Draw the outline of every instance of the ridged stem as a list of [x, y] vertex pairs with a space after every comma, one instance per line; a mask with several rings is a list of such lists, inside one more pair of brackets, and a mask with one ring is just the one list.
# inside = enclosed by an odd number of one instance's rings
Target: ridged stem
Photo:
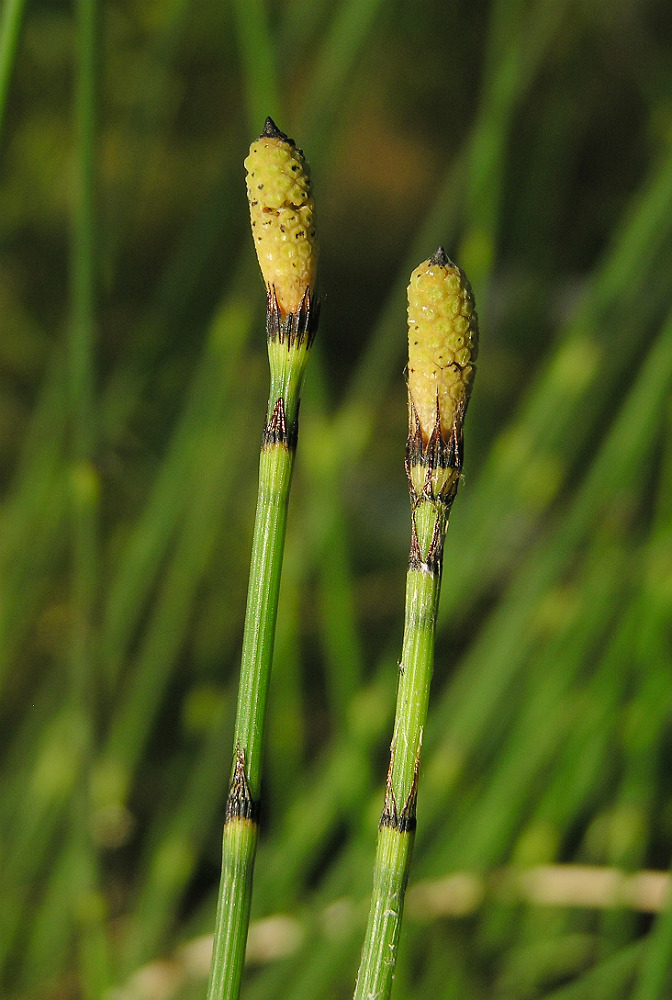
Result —
[[243, 971], [258, 832], [263, 743], [291, 478], [298, 430], [298, 411], [305, 367], [317, 319], [307, 294], [299, 314], [281, 318], [273, 295], [269, 296], [267, 326], [271, 384], [259, 466], [259, 485], [242, 652], [231, 783], [226, 808], [223, 837], [222, 877], [220, 884], [208, 1000], [235, 1000], [238, 996]]
[[390, 996], [396, 963], [404, 900], [415, 833], [419, 766], [433, 669], [435, 633], [443, 559], [443, 551], [450, 509], [458, 488], [463, 455], [463, 420], [469, 401], [478, 347], [478, 324], [471, 288], [463, 272], [448, 258], [442, 246], [412, 272], [408, 292], [409, 361], [408, 370], [409, 430], [406, 452], [406, 469], [410, 492], [412, 529], [406, 592], [405, 623], [395, 720], [383, 811], [380, 822], [371, 903], [354, 1000], [386, 1000]]
[[359, 971], [354, 996], [356, 1000], [382, 1000], [390, 996], [396, 963], [405, 892], [410, 868], [416, 824], [417, 785], [423, 732], [427, 719], [429, 691], [433, 669], [435, 630], [441, 579], [441, 553], [447, 525], [448, 505], [423, 497], [413, 507], [413, 532], [406, 588], [405, 622], [394, 730], [383, 813], [380, 821], [374, 870], [372, 898]]

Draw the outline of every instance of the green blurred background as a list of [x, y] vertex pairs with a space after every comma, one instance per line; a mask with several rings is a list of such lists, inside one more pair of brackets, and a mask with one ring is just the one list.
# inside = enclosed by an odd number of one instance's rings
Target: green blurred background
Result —
[[607, 0], [413, 0], [115, 0], [3, 0], [0, 46], [0, 814], [0, 993], [5, 997], [158, 1000], [203, 997], [214, 911], [267, 374], [263, 325], [264, 295], [248, 227], [242, 160], [268, 114], [304, 148], [313, 169], [321, 247], [322, 322], [307, 375], [280, 606], [265, 771], [265, 796], [245, 997], [251, 1000], [347, 998], [352, 992], [367, 910], [400, 653], [409, 522], [405, 475], [405, 289], [410, 271], [441, 243], [472, 279], [481, 321], [481, 355], [466, 431], [466, 466], [447, 541], [431, 718], [426, 738], [415, 854], [395, 990], [397, 998], [662, 1000], [671, 995], [672, 913], [662, 910], [666, 876], [644, 880], [638, 871], [667, 872], [672, 852], [672, 405], [672, 19], [667, 1]]

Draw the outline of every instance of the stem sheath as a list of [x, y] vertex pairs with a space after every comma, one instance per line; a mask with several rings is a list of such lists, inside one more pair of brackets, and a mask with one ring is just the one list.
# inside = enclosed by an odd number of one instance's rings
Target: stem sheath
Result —
[[[394, 731], [383, 813], [380, 822], [373, 880], [373, 892], [354, 1000], [370, 1000], [389, 997], [395, 970], [405, 891], [411, 863], [416, 824], [417, 783], [423, 731], [427, 715], [429, 691], [433, 669], [435, 624], [440, 590], [440, 570], [432, 567], [432, 556], [437, 546], [442, 549], [448, 517], [441, 505], [424, 498], [413, 510], [414, 531], [406, 587], [405, 625]], [[424, 557], [418, 562], [418, 549]]]
[[444, 544], [450, 511], [459, 483], [463, 444], [462, 425], [470, 395], [478, 346], [478, 326], [471, 289], [463, 273], [440, 248], [412, 273], [408, 293], [409, 355], [408, 373], [409, 429], [406, 451], [406, 468], [411, 500], [411, 543], [407, 578], [404, 633], [393, 738], [374, 867], [372, 899], [354, 996], [356, 1000], [389, 1000], [395, 971], [405, 892], [409, 873], [416, 826], [416, 809], [423, 731], [426, 723], [434, 657], [435, 630], [440, 592]]
[[297, 439], [300, 397], [307, 360], [319, 317], [319, 307], [313, 291], [318, 257], [310, 170], [301, 150], [267, 117], [262, 134], [252, 144], [245, 162], [252, 235], [267, 293], [266, 329], [270, 371], [270, 390], [260, 458], [258, 495], [243, 641], [232, 769], [224, 822], [222, 867], [208, 1000], [237, 1000], [244, 964], [259, 820], [263, 744], [290, 488]]
[[263, 743], [291, 480], [298, 429], [298, 413], [305, 368], [317, 320], [317, 310], [311, 310], [310, 295], [307, 291], [298, 313], [282, 317], [274, 293], [268, 293], [267, 328], [271, 383], [260, 458], [259, 484], [242, 652], [232, 771], [224, 824], [222, 868], [208, 1000], [234, 1000], [238, 997], [243, 970], [252, 891], [253, 871], [258, 837]]

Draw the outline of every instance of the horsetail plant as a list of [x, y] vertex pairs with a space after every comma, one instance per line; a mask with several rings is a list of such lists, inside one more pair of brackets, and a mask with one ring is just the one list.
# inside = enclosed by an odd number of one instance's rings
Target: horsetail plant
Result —
[[249, 920], [253, 870], [258, 836], [262, 745], [275, 630], [289, 492], [298, 428], [299, 401], [307, 361], [317, 325], [319, 305], [314, 292], [318, 253], [310, 172], [301, 150], [268, 117], [262, 135], [252, 144], [245, 162], [253, 239], [267, 291], [266, 329], [270, 370], [270, 391], [261, 447], [258, 496], [243, 641], [231, 779], [225, 810], [221, 874], [208, 1000], [232, 1000], [239, 995]]
[[406, 589], [405, 622], [394, 730], [374, 867], [373, 891], [354, 1000], [386, 1000], [390, 995], [396, 962], [404, 899], [416, 826], [416, 807], [422, 739], [427, 716], [429, 689], [433, 669], [435, 629], [441, 581], [443, 548], [451, 506], [457, 492], [463, 457], [463, 421], [471, 393], [478, 347], [478, 323], [471, 288], [462, 270], [450, 261], [441, 247], [412, 273], [408, 293], [409, 360], [408, 373], [409, 429], [405, 463], [411, 499], [411, 541]]

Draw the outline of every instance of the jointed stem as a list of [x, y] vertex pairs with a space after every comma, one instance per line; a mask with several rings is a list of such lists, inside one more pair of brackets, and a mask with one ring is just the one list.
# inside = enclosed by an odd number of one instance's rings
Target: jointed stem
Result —
[[243, 642], [232, 773], [224, 823], [222, 868], [208, 1000], [234, 1000], [238, 996], [244, 961], [258, 831], [261, 778], [262, 745], [271, 668], [290, 486], [297, 435], [299, 402], [305, 367], [317, 319], [307, 292], [299, 314], [282, 319], [273, 296], [269, 296], [267, 324], [271, 385], [260, 459], [259, 486]]
[[405, 891], [410, 867], [416, 823], [417, 782], [423, 731], [427, 715], [429, 690], [433, 668], [435, 623], [440, 589], [440, 556], [447, 524], [446, 505], [422, 498], [413, 510], [414, 529], [406, 589], [405, 624], [394, 733], [386, 788], [384, 809], [380, 822], [374, 872], [373, 894], [355, 993], [355, 1000], [370, 1000], [389, 997], [394, 973]]
[[208, 1000], [232, 1000], [238, 996], [244, 961], [250, 910], [254, 861], [258, 837], [258, 810], [252, 802], [244, 771], [244, 757], [241, 750], [236, 759], [235, 769], [224, 826], [222, 872], [218, 901], [212, 964], [208, 992]]
[[260, 458], [259, 485], [241, 662], [241, 672], [233, 753], [244, 755], [245, 773], [252, 801], [258, 800], [260, 791], [262, 736], [266, 717], [266, 706], [273, 648], [290, 487], [298, 429], [298, 416], [301, 388], [316, 318], [310, 311], [310, 302], [306, 298], [306, 307], [295, 324], [290, 320], [290, 328], [280, 320], [275, 302], [269, 300], [268, 343], [271, 378], [267, 415]]
[[393, 742], [391, 784], [397, 803], [406, 803], [417, 781], [417, 763], [420, 754], [423, 730], [427, 715], [429, 691], [433, 667], [435, 628], [440, 586], [440, 561], [435, 566], [434, 553], [437, 547], [442, 550], [447, 521], [442, 505], [423, 498], [413, 511], [414, 540], [406, 587], [405, 622]]
[[245, 165], [253, 240], [268, 293], [266, 326], [271, 382], [260, 458], [259, 485], [241, 663], [232, 770], [224, 823], [222, 868], [208, 1000], [237, 1000], [244, 962], [258, 832], [262, 750], [290, 487], [297, 436], [300, 395], [309, 351], [317, 325], [319, 309], [313, 294], [318, 256], [310, 171], [301, 150], [267, 117], [262, 135], [252, 143]]
[[463, 273], [449, 260], [441, 247], [412, 273], [408, 293], [409, 351], [408, 380], [409, 408], [409, 431], [406, 453], [406, 469], [411, 497], [412, 531], [406, 592], [405, 625], [393, 740], [375, 861], [372, 899], [354, 1000], [389, 1000], [396, 963], [405, 891], [410, 867], [416, 823], [416, 808], [422, 737], [427, 718], [445, 537], [451, 506], [457, 491], [462, 460], [462, 427], [471, 389], [478, 342], [478, 326], [471, 290]]
[[259, 485], [241, 662], [241, 671], [235, 734], [235, 750], [243, 754], [247, 781], [252, 800], [258, 800], [260, 791], [261, 745], [266, 713], [266, 704], [273, 647], [290, 485], [294, 453], [283, 444], [264, 444], [260, 458]]

